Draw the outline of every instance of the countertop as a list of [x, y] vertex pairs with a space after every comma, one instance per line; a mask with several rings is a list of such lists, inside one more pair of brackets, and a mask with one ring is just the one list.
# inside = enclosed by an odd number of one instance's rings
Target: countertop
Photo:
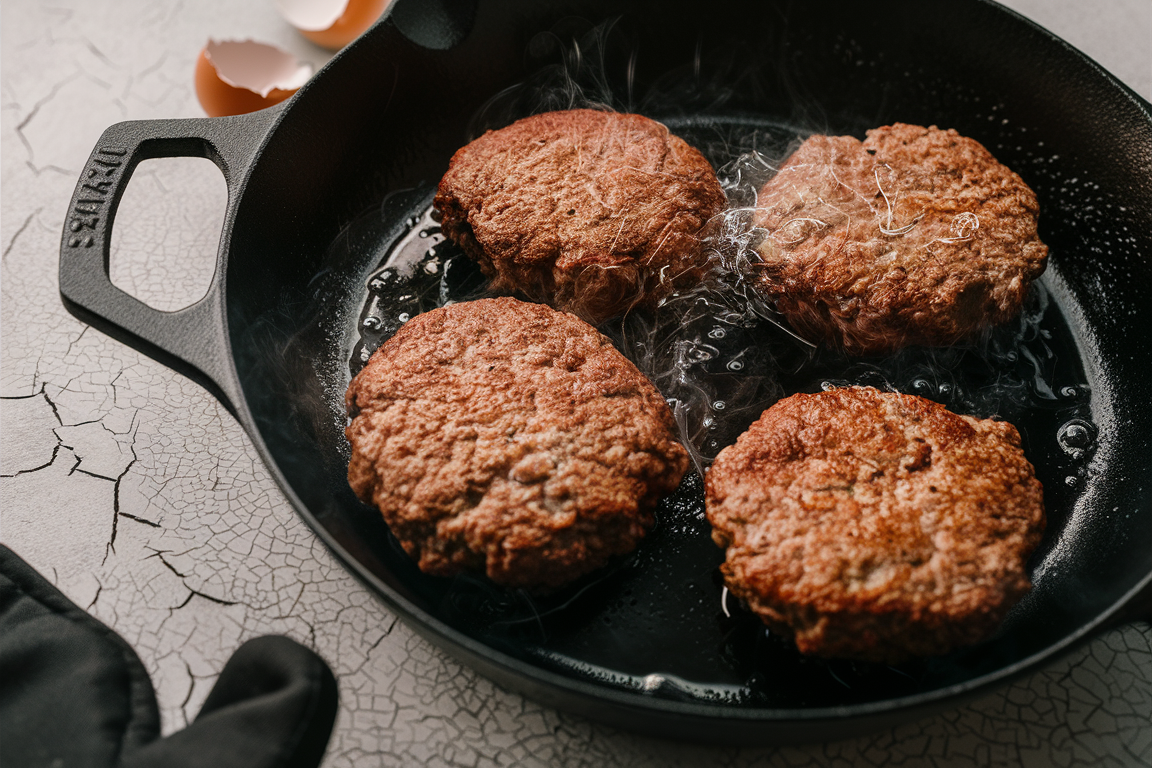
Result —
[[[399, 621], [343, 570], [287, 503], [235, 420], [201, 387], [74, 319], [61, 307], [56, 280], [58, 250], [68, 199], [87, 156], [104, 127], [120, 120], [202, 116], [191, 85], [194, 58], [209, 36], [270, 41], [319, 66], [330, 55], [299, 37], [278, 15], [272, 2], [153, 0], [5, 0], [2, 11], [2, 241], [0, 335], [0, 538], [82, 607], [117, 630], [138, 651], [156, 686], [165, 733], [179, 729], [195, 715], [227, 657], [245, 638], [280, 632], [311, 646], [330, 662], [340, 681], [341, 706], [325, 765], [580, 766], [1151, 765], [1152, 753], [1152, 628], [1141, 623], [1106, 633], [1053, 666], [967, 706], [859, 739], [785, 748], [707, 748], [645, 738], [550, 709], [502, 689], [441, 653]], [[164, 310], [198, 299], [209, 281], [225, 201], [223, 179], [206, 160], [150, 161], [139, 167], [119, 211], [111, 269], [115, 283]], [[1008, 3], [1087, 53], [1145, 97], [1152, 98], [1152, 4], [1145, 0], [1014, 0]]]

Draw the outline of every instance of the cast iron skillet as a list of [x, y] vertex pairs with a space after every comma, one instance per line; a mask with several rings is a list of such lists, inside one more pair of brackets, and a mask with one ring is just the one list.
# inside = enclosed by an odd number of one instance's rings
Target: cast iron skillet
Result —
[[[1066, 44], [991, 2], [716, 2], [703, 15], [697, 2], [401, 0], [384, 20], [338, 57], [284, 106], [243, 117], [120, 123], [103, 134], [77, 186], [61, 248], [60, 292], [73, 314], [204, 384], [238, 418], [293, 505], [352, 573], [429, 640], [504, 685], [552, 705], [635, 730], [671, 737], [731, 743], [769, 743], [842, 737], [925, 715], [1036, 669], [1105, 628], [1148, 617], [1152, 578], [1152, 346], [1152, 122], [1149, 105]], [[894, 121], [950, 126], [981, 141], [1037, 190], [1042, 209], [1041, 235], [1053, 250], [1046, 285], [1055, 335], [1049, 349], [1072, 378], [1070, 402], [1053, 400], [1044, 430], [1075, 414], [1099, 430], [1094, 447], [1075, 468], [1047, 431], [1024, 429], [1026, 447], [1045, 481], [1050, 528], [1032, 565], [1035, 587], [995, 639], [974, 648], [900, 669], [805, 660], [763, 632], [745, 613], [721, 614], [715, 572], [720, 555], [695, 515], [693, 481], [661, 511], [661, 524], [640, 554], [558, 597], [540, 600], [494, 588], [478, 579], [437, 580], [422, 576], [397, 549], [377, 515], [357, 503], [345, 483], [346, 454], [339, 403], [357, 318], [378, 253], [332, 245], [346, 226], [373, 205], [419, 213], [452, 153], [479, 131], [541, 106], [509, 87], [534, 76], [574, 35], [617, 16], [603, 54], [601, 87], [617, 107], [647, 112], [690, 134], [697, 126], [784, 125], [852, 135]], [[186, 155], [212, 158], [228, 180], [229, 199], [213, 284], [204, 300], [177, 312], [157, 312], [111, 285], [108, 276], [109, 241], [115, 209], [135, 165], [143, 159]], [[1060, 481], [1076, 472], [1075, 488]]]

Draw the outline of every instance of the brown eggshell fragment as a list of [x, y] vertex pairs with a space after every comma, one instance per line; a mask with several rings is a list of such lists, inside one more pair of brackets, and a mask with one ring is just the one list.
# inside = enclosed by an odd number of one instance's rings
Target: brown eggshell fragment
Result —
[[279, 10], [288, 22], [307, 38], [318, 45], [333, 50], [342, 48], [368, 29], [381, 16], [391, 0], [278, 0]]
[[195, 86], [198, 99], [207, 114], [212, 117], [243, 114], [272, 106], [290, 97], [312, 76], [311, 65], [297, 63], [295, 57], [278, 47], [250, 40], [238, 41], [217, 41], [210, 39], [198, 57], [195, 73]]

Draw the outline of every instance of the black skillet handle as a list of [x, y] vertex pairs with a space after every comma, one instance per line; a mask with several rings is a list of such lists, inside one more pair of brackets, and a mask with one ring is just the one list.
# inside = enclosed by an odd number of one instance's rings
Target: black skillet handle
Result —
[[[233, 414], [239, 400], [232, 368], [223, 297], [227, 240], [246, 174], [266, 133], [280, 114], [280, 106], [237, 117], [122, 122], [105, 130], [84, 167], [69, 207], [60, 250], [59, 289], [66, 308], [76, 317], [186, 375], [211, 390]], [[170, 312], [154, 309], [113, 285], [109, 274], [110, 242], [116, 210], [136, 165], [143, 160], [169, 157], [206, 157], [219, 167], [227, 184], [228, 204], [215, 270], [209, 290], [202, 300], [181, 310]]]

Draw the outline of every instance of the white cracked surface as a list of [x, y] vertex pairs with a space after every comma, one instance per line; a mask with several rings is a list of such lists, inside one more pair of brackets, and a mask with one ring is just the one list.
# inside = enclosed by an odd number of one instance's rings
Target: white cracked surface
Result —
[[[2, 10], [0, 217], [0, 537], [75, 601], [122, 634], [137, 649], [156, 686], [166, 734], [192, 720], [227, 657], [244, 640], [264, 633], [284, 633], [314, 648], [332, 665], [340, 681], [341, 709], [325, 763], [331, 766], [825, 766], [1152, 765], [1152, 628], [1140, 624], [1109, 632], [1053, 667], [966, 707], [861, 739], [788, 748], [726, 749], [690, 746], [640, 737], [540, 706], [499, 688], [436, 650], [392, 616], [342, 570], [283, 498], [237, 424], [213, 398], [195, 384], [73, 319], [60, 305], [56, 282], [58, 242], [73, 184], [100, 132], [116, 120], [200, 116], [191, 85], [194, 58], [209, 35], [261, 38], [318, 65], [328, 56], [296, 35], [269, 2], [122, 0], [5, 1]], [[166, 310], [196, 299], [208, 282], [222, 210], [219, 177], [165, 161], [137, 171], [117, 234], [113, 271], [117, 283]], [[1013, 3], [1096, 56], [1148, 97], [1150, 7], [1144, 0], [1100, 2], [1089, 26], [1079, 3]]]

